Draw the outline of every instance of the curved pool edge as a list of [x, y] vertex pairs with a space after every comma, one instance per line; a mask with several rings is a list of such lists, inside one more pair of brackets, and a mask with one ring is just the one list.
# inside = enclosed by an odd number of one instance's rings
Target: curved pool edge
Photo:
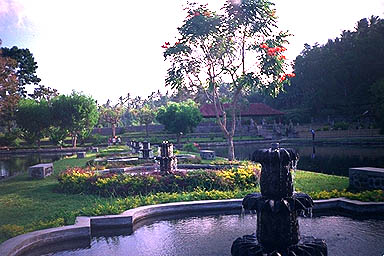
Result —
[[[132, 228], [137, 223], [142, 220], [167, 215], [172, 215], [184, 213], [200, 213], [208, 211], [221, 211], [240, 210], [242, 199], [228, 199], [226, 200], [208, 200], [170, 203], [154, 205], [144, 206], [128, 210], [118, 215], [110, 215], [91, 217], [80, 216], [76, 218], [76, 223], [73, 225], [47, 229], [32, 232], [20, 235], [5, 241], [0, 246], [1, 255], [8, 256], [17, 256], [35, 248], [54, 243], [62, 242], [77, 239], [90, 239], [92, 229], [115, 228]], [[324, 200], [314, 200], [314, 211], [321, 210], [342, 210], [357, 214], [380, 214], [384, 213], [384, 202], [364, 202], [352, 200], [344, 198], [335, 198]]]

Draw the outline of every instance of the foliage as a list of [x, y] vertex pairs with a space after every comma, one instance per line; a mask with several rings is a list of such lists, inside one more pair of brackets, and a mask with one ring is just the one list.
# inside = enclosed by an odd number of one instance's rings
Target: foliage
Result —
[[[276, 20], [275, 13], [270, 2], [265, 0], [249, 0], [245, 1], [227, 1], [219, 14], [208, 9], [206, 5], [189, 4], [188, 15], [179, 30], [181, 37], [178, 41], [172, 44], [167, 42], [162, 46], [165, 50], [164, 57], [169, 61], [171, 66], [168, 70], [166, 81], [166, 85], [183, 92], [202, 93], [206, 94], [206, 100], [213, 104], [218, 124], [228, 140], [228, 158], [233, 161], [234, 155], [233, 137], [235, 132], [237, 114], [240, 100], [251, 91], [256, 91], [276, 96], [283, 88], [285, 84], [289, 84], [289, 78], [295, 74], [285, 74], [286, 67], [283, 44], [287, 43], [286, 39], [288, 32], [281, 32], [275, 35]], [[231, 126], [227, 120], [228, 116], [231, 120]]]
[[72, 136], [73, 147], [76, 147], [77, 139], [78, 135], [84, 137], [90, 134], [92, 130], [97, 123], [99, 116], [96, 103], [94, 99], [74, 91], [71, 95], [61, 95], [52, 99], [52, 109], [53, 123], [55, 127], [59, 127], [61, 130], [66, 131]]
[[335, 189], [330, 191], [310, 192], [309, 194], [314, 200], [321, 199], [325, 199], [343, 197], [350, 199], [357, 200], [365, 202], [384, 202], [384, 191], [382, 190], [363, 191], [359, 192], [355, 192], [355, 193], [347, 191], [346, 189], [340, 191]]
[[108, 141], [106, 137], [99, 134], [94, 134], [90, 136], [89, 140], [93, 146], [97, 146], [107, 142]]
[[[64, 141], [68, 134], [68, 132], [67, 130], [57, 126], [50, 126], [48, 132], [50, 141], [55, 145], [62, 147], [64, 145]], [[53, 122], [55, 122], [54, 120]]]
[[11, 238], [18, 235], [34, 231], [35, 230], [45, 229], [55, 227], [63, 226], [65, 223], [63, 218], [56, 218], [58, 219], [47, 221], [39, 221], [33, 222], [27, 225], [23, 226], [12, 224], [8, 224], [0, 226], [0, 237], [7, 239]]
[[181, 103], [169, 102], [166, 107], [164, 106], [159, 108], [157, 114], [157, 119], [160, 123], [164, 125], [166, 130], [172, 133], [176, 133], [178, 137], [178, 143], [180, 138], [180, 133], [185, 134], [192, 131], [200, 122], [202, 118], [201, 114], [198, 107], [197, 107], [196, 103], [191, 100], [186, 101]]
[[17, 147], [20, 145], [20, 131], [17, 129], [15, 129], [10, 132], [6, 132], [5, 134], [0, 133], [0, 147], [4, 146], [8, 146]]
[[47, 101], [43, 100], [39, 102], [31, 99], [21, 99], [18, 105], [16, 113], [16, 120], [17, 124], [20, 128], [23, 134], [24, 139], [31, 144], [37, 143], [40, 148], [40, 140], [47, 135], [48, 129], [51, 124], [51, 114], [49, 106]]
[[182, 149], [183, 151], [192, 152], [199, 152], [199, 148], [197, 143], [186, 143], [188, 144], [184, 144]]
[[78, 168], [70, 169], [60, 175], [58, 179], [60, 191], [71, 193], [84, 193], [97, 194], [106, 196], [115, 195], [127, 196], [140, 194], [143, 195], [151, 193], [164, 192], [175, 192], [192, 191], [198, 188], [209, 190], [215, 189], [220, 190], [246, 189], [254, 187], [258, 184], [260, 170], [258, 166], [251, 165], [248, 165], [228, 170], [216, 171], [202, 171], [178, 172], [169, 175], [149, 174], [128, 175], [111, 173], [103, 174]]

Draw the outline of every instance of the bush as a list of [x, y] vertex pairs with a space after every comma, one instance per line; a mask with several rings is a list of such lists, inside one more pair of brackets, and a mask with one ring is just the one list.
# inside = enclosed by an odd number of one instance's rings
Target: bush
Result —
[[325, 199], [343, 197], [355, 200], [363, 201], [368, 202], [384, 202], [384, 192], [383, 190], [379, 190], [365, 191], [353, 193], [346, 190], [345, 189], [340, 191], [335, 189], [335, 190], [330, 191], [310, 192], [309, 194], [314, 200], [321, 199]]
[[184, 144], [182, 149], [183, 151], [192, 152], [199, 152], [198, 144], [196, 143], [186, 143], [188, 144]]
[[107, 196], [116, 195], [114, 196], [144, 195], [152, 193], [165, 192], [184, 192], [193, 191], [198, 188], [210, 191], [215, 190], [226, 191], [236, 189], [248, 189], [256, 187], [258, 183], [260, 172], [259, 165], [246, 164], [229, 170], [214, 171], [210, 170], [202, 171], [204, 170], [184, 172], [179, 171], [172, 174], [164, 175], [156, 174], [140, 174], [136, 175], [109, 173], [103, 174], [78, 168], [70, 169], [60, 174], [58, 178], [59, 182], [59, 190], [68, 193], [83, 193]]
[[333, 128], [336, 130], [348, 130], [349, 126], [349, 123], [345, 122], [339, 122], [335, 123]]
[[99, 134], [92, 134], [89, 139], [88, 139], [90, 143], [94, 146], [96, 146], [107, 143], [107, 139], [106, 136], [103, 136]]
[[0, 133], [0, 146], [8, 146], [17, 147], [20, 145], [21, 139], [19, 138], [20, 136], [20, 132], [17, 130], [11, 132], [3, 134]]
[[202, 160], [201, 157], [197, 156], [193, 158], [187, 158], [177, 159], [179, 165], [180, 164], [201, 164]]

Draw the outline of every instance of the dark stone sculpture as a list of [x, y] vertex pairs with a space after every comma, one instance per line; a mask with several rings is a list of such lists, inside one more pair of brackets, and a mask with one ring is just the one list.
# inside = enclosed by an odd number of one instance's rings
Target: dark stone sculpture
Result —
[[327, 248], [325, 241], [311, 237], [305, 237], [300, 240], [298, 217], [299, 212], [313, 207], [313, 203], [312, 198], [306, 194], [302, 193], [294, 193], [292, 178], [290, 168], [296, 165], [298, 157], [294, 150], [279, 148], [277, 144], [273, 144], [271, 149], [259, 150], [255, 151], [251, 160], [256, 162], [260, 162], [262, 166], [260, 181], [261, 193], [255, 193], [247, 195], [243, 200], [242, 204], [245, 210], [253, 210], [257, 212], [257, 230], [256, 235], [247, 235], [235, 240], [231, 249], [232, 256], [304, 256], [327, 256]]
[[176, 157], [173, 152], [173, 144], [168, 142], [169, 141], [163, 141], [160, 145], [160, 156], [156, 157], [156, 160], [159, 160], [160, 164], [160, 171], [162, 175], [172, 173], [177, 170], [177, 161]]
[[145, 159], [149, 159], [150, 157], [150, 152], [152, 151], [150, 147], [150, 142], [145, 141], [143, 142], [142, 143], [143, 147], [139, 150], [142, 152], [142, 158]]

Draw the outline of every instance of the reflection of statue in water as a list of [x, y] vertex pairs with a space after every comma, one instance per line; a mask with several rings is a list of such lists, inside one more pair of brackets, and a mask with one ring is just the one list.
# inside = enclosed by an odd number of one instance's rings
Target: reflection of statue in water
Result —
[[242, 204], [245, 210], [256, 210], [257, 214], [257, 230], [256, 235], [247, 235], [235, 240], [231, 249], [232, 256], [275, 256], [279, 255], [284, 256], [327, 256], [327, 246], [323, 240], [310, 237], [300, 238], [299, 234], [298, 213], [303, 210], [310, 209], [313, 205], [313, 201], [307, 194], [301, 193], [294, 193], [292, 177], [290, 170], [292, 166], [295, 166], [299, 156], [291, 149], [279, 149], [276, 142], [271, 149], [255, 151], [252, 157], [252, 161], [261, 162], [262, 168], [260, 182], [261, 193], [255, 193], [247, 195], [244, 199]]
[[316, 155], [316, 153], [315, 146], [313, 145], [311, 157], [313, 159], [315, 159]]

